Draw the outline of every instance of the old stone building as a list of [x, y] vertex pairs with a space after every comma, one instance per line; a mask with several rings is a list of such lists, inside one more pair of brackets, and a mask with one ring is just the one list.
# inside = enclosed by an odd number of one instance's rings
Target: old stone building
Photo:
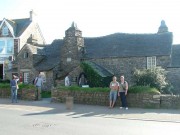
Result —
[[[25, 77], [26, 80], [28, 78], [28, 74], [21, 72], [18, 71], [19, 65], [15, 61], [20, 51], [24, 46], [24, 45], [28, 43], [31, 44], [45, 44], [45, 41], [38, 24], [34, 19], [34, 15], [33, 11], [30, 11], [30, 13], [29, 18], [15, 19], [8, 19], [4, 18], [1, 22], [0, 20], [0, 79], [11, 79], [12, 75], [13, 74], [17, 74]], [[25, 58], [25, 53], [24, 56]]]
[[[164, 21], [162, 21], [157, 33], [149, 34], [133, 34], [117, 33], [105, 36], [99, 37], [90, 38], [82, 37], [82, 31], [78, 29], [76, 25], [72, 23], [71, 27], [66, 30], [64, 39], [54, 40], [51, 45], [42, 46], [38, 45], [26, 44], [19, 54], [18, 53], [19, 72], [23, 72], [22, 68], [27, 69], [30, 74], [32, 74], [28, 81], [31, 83], [32, 79], [38, 71], [45, 75], [46, 84], [46, 88], [50, 89], [54, 84], [56, 80], [62, 81], [68, 72], [72, 78], [73, 83], [75, 84], [78, 82], [79, 76], [84, 72], [80, 67], [81, 61], [87, 61], [91, 63], [92, 67], [101, 72], [105, 71], [109, 75], [113, 75], [119, 76], [122, 74], [124, 74], [129, 84], [133, 84], [132, 74], [135, 68], [139, 69], [157, 67], [159, 66], [162, 67], [168, 71], [168, 78], [171, 83], [176, 87], [174, 88], [179, 88], [178, 78], [180, 80], [180, 65], [179, 61], [180, 55], [180, 45], [172, 45], [173, 41], [173, 36], [172, 32], [169, 32], [167, 27]], [[24, 65], [23, 63], [27, 63], [26, 59], [23, 59], [25, 52], [29, 53], [28, 65]]]

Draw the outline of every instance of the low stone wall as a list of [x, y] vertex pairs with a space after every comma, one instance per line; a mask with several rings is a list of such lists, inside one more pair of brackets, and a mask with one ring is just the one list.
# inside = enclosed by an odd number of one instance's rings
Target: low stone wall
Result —
[[29, 90], [25, 89], [22, 89], [21, 93], [22, 91], [21, 95], [21, 99], [24, 100], [35, 100], [35, 90], [33, 89], [27, 89]]
[[[35, 100], [35, 90], [33, 89], [20, 89], [22, 90], [18, 90], [18, 99], [27, 100]], [[11, 97], [11, 93], [10, 88], [1, 88], [0, 91], [0, 98], [10, 98]]]
[[[82, 104], [99, 105], [108, 106], [109, 104], [109, 92], [90, 92], [80, 91], [76, 91], [60, 90], [54, 89], [51, 94], [52, 96], [52, 102], [56, 102], [65, 103], [66, 97], [70, 96], [74, 97], [74, 103]], [[133, 94], [129, 93], [127, 96], [127, 100], [129, 108], [130, 107], [148, 108], [159, 108], [164, 107], [162, 108], [169, 108], [167, 107], [166, 106], [165, 101], [163, 101], [164, 105], [164, 106], [161, 105], [162, 100], [161, 95], [147, 94]], [[116, 106], [121, 106], [120, 98], [118, 96], [118, 99], [116, 103]], [[178, 100], [180, 103], [180, 99], [175, 99]], [[177, 105], [179, 105], [178, 103]]]
[[179, 109], [180, 109], [180, 96], [178, 95], [161, 95], [160, 105], [162, 105], [159, 107], [164, 108]]
[[3, 98], [10, 98], [11, 94], [11, 92], [9, 88], [1, 88], [0, 91], [0, 97]]
[[145, 93], [147, 94], [133, 94], [131, 93], [127, 95], [127, 98], [128, 106], [131, 107], [147, 108], [160, 108], [160, 95], [149, 94]]

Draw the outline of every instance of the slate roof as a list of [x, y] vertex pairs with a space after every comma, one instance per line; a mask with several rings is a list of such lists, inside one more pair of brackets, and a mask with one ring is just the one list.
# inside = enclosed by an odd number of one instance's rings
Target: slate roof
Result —
[[180, 44], [178, 45], [173, 45], [172, 48], [171, 63], [171, 67], [180, 67]]
[[[30, 24], [31, 22], [29, 18], [25, 18], [23, 19], [11, 19], [13, 20], [6, 19], [8, 23], [12, 26], [15, 33], [14, 33], [16, 37], [22, 36], [21, 35], [26, 29]], [[2, 22], [3, 21], [0, 21], [0, 25]]]
[[84, 43], [86, 52], [85, 55], [88, 58], [97, 58], [116, 57], [122, 57], [151, 56], [171, 55], [172, 37], [172, 33], [168, 32], [167, 33], [155, 34], [132, 34], [116, 33], [114, 34], [101, 37], [93, 38], [84, 38]]
[[42, 45], [36, 45], [26, 44], [29, 49], [32, 53], [32, 54], [45, 55], [46, 55], [45, 50], [44, 49], [45, 45], [40, 46]]
[[39, 65], [35, 66], [35, 69], [39, 71], [47, 71], [53, 68], [59, 64], [60, 60], [60, 51], [61, 47], [63, 44], [63, 40], [54, 40], [52, 43], [52, 44], [45, 46], [43, 50], [45, 53], [45, 59], [38, 64]]

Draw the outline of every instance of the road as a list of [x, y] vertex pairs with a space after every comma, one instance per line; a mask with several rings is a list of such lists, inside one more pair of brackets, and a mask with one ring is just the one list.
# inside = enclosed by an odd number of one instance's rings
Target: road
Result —
[[[66, 110], [65, 104], [54, 104], [43, 102], [33, 101], [35, 102], [26, 102], [14, 104], [9, 103], [8, 100], [0, 100], [0, 135], [169, 135], [167, 134], [180, 135], [180, 113], [179, 115], [180, 110], [172, 110], [169, 112], [166, 110], [161, 110], [161, 114], [159, 111], [158, 113], [153, 110], [144, 110], [148, 113], [142, 113], [142, 110], [140, 109], [119, 110], [118, 108], [114, 108], [114, 110], [108, 109], [106, 107], [75, 105], [73, 110]], [[159, 116], [163, 116], [161, 120], [158, 116], [157, 120], [154, 115]], [[154, 117], [150, 117], [147, 119], [144, 118], [152, 114]], [[139, 110], [139, 114], [135, 113]], [[167, 117], [169, 119], [163, 119]], [[178, 119], [176, 120], [172, 118]]]

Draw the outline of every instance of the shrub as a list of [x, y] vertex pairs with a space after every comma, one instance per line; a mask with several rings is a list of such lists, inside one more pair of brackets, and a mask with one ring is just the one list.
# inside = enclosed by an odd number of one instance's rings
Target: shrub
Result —
[[19, 88], [20, 89], [24, 88], [29, 89], [34, 89], [36, 87], [34, 85], [21, 83], [22, 84], [18, 84]]
[[128, 93], [147, 93], [160, 94], [160, 93], [158, 89], [147, 86], [133, 86], [129, 88]]
[[0, 79], [0, 83], [10, 83], [10, 80], [4, 80]]
[[51, 98], [51, 91], [42, 91], [42, 98]]
[[85, 91], [98, 92], [109, 92], [110, 90], [110, 88], [106, 87], [107, 88], [98, 87], [88, 88], [84, 88], [77, 86], [72, 86], [68, 87], [64, 86], [59, 86], [61, 87], [57, 87], [61, 90], [65, 90], [76, 91]]
[[151, 69], [141, 69], [143, 70], [136, 69], [133, 75], [134, 77], [135, 82], [137, 86], [147, 86], [154, 87], [160, 90], [161, 90], [168, 84], [166, 80], [166, 74], [165, 69], [158, 67]]
[[[76, 86], [66, 87], [64, 86], [60, 86], [59, 88], [58, 86], [59, 90], [64, 90], [77, 91], [81, 91], [96, 92], [110, 92], [110, 88], [106, 87], [106, 88], [97, 87], [89, 88], [84, 88]], [[133, 86], [129, 88], [128, 93], [151, 93], [158, 94], [161, 93], [157, 90], [159, 89], [148, 87], [150, 86]]]
[[0, 88], [10, 88], [10, 83], [0, 83]]
[[90, 65], [84, 62], [82, 64], [81, 62], [81, 67], [82, 67], [84, 71], [87, 76], [88, 83], [90, 87], [108, 87], [111, 80], [112, 80], [112, 76], [103, 77], [98, 74]]
[[163, 88], [162, 89], [160, 92], [163, 94], [178, 94], [180, 93], [176, 90], [174, 88], [171, 84], [168, 84]]

